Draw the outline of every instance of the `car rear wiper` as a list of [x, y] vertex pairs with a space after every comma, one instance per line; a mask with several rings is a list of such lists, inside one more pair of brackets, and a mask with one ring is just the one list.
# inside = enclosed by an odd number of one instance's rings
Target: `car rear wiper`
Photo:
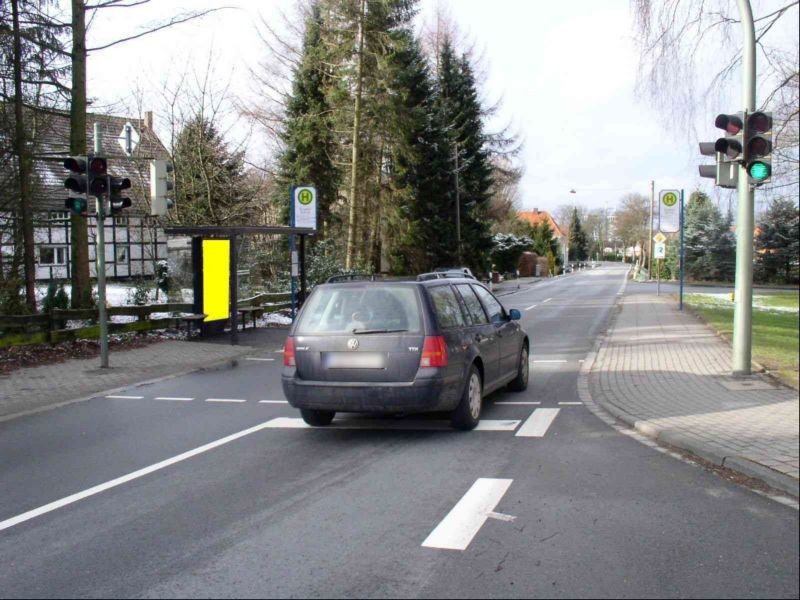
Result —
[[377, 334], [388, 333], [405, 332], [409, 329], [353, 329], [352, 333], [357, 334]]

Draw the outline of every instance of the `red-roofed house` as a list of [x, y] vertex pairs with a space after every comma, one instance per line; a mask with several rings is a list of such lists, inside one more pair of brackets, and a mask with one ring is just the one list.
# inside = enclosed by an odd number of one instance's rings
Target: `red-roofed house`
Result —
[[550, 227], [559, 243], [562, 249], [562, 258], [566, 256], [568, 245], [568, 233], [563, 230], [549, 212], [545, 211], [540, 211], [537, 207], [530, 211], [521, 211], [517, 213], [518, 218], [527, 222], [533, 226], [537, 225], [543, 222], [549, 223]]

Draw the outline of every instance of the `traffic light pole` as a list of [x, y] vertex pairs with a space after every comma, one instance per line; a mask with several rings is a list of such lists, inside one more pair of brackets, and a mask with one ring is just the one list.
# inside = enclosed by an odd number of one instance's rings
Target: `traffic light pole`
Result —
[[104, 211], [104, 199], [100, 196], [96, 196], [96, 205], [97, 243], [95, 248], [97, 269], [100, 340], [101, 368], [109, 368], [108, 343], [108, 328], [106, 302], [106, 279], [105, 256], [104, 223], [105, 216]]
[[[105, 220], [104, 199], [99, 194], [96, 198], [96, 243], [95, 247], [98, 289], [98, 307], [99, 317], [101, 368], [109, 368], [108, 338], [108, 321], [106, 303], [106, 279], [104, 225]], [[95, 123], [93, 128], [94, 138], [94, 155], [102, 154], [102, 135], [99, 123]], [[111, 177], [107, 175], [107, 188], [110, 196], [111, 182]], [[90, 158], [87, 162], [87, 170], [91, 162]], [[87, 188], [87, 201], [89, 192]]]
[[[732, 368], [733, 374], [742, 376], [751, 374], [752, 326], [754, 202], [754, 194], [749, 184], [749, 179], [745, 163], [741, 162], [738, 167], [739, 171], [737, 185], [738, 201], [736, 227], [736, 262]], [[743, 52], [743, 107], [746, 113], [756, 110], [756, 55], [754, 22], [749, 0], [737, 0], [744, 35]]]

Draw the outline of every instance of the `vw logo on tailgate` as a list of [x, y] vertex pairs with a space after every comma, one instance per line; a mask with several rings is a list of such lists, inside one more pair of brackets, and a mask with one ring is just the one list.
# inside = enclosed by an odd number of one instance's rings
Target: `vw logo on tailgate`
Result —
[[357, 338], [352, 338], [347, 342], [347, 346], [349, 350], [357, 350], [359, 346], [359, 342]]

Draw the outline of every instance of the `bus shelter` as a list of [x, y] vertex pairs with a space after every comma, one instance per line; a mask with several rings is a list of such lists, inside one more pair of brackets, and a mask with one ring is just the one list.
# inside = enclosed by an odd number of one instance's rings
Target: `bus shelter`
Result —
[[284, 226], [177, 226], [165, 228], [166, 235], [192, 237], [192, 273], [195, 313], [207, 315], [201, 325], [202, 335], [209, 335], [223, 333], [226, 322], [230, 322], [231, 345], [238, 345], [238, 267], [237, 242], [242, 236], [255, 235], [283, 235], [296, 236], [299, 240], [298, 257], [292, 256], [292, 277], [300, 280], [300, 290], [297, 298], [292, 298], [293, 306], [305, 300], [307, 290], [305, 260], [305, 241], [307, 236], [315, 234], [315, 229]]

